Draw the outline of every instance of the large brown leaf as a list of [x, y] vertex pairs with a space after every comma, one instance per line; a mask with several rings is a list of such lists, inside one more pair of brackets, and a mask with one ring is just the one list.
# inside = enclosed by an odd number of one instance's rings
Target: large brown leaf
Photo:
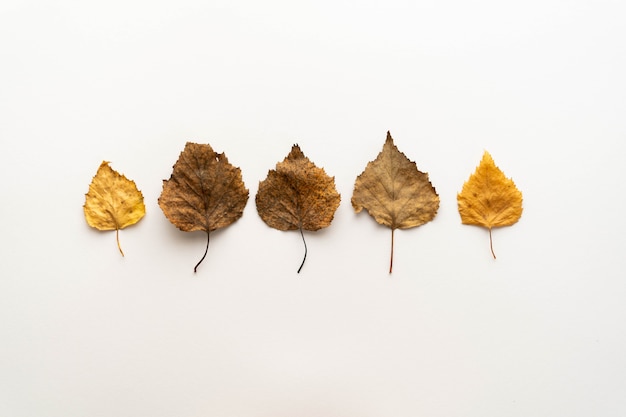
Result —
[[522, 215], [522, 194], [517, 188], [512, 180], [506, 177], [504, 173], [496, 166], [490, 154], [485, 150], [482, 160], [476, 170], [464, 184], [462, 190], [457, 196], [458, 208], [463, 224], [480, 226], [488, 228], [491, 253], [494, 259], [496, 258], [493, 248], [492, 237], [492, 227], [509, 226], [516, 223]]
[[389, 273], [392, 272], [393, 263], [394, 229], [406, 229], [422, 225], [432, 220], [436, 215], [439, 205], [439, 198], [426, 173], [419, 171], [415, 163], [411, 161], [394, 145], [392, 137], [388, 131], [386, 140], [382, 150], [374, 161], [369, 162], [362, 174], [357, 177], [351, 202], [357, 214], [364, 208], [378, 223], [391, 228], [391, 252]]
[[183, 231], [205, 231], [207, 235], [207, 243], [203, 257], [194, 268], [194, 273], [206, 256], [208, 249], [210, 232], [230, 225], [241, 217], [249, 195], [243, 182], [240, 169], [229, 163], [224, 153], [217, 154], [208, 144], [199, 144], [188, 142], [173, 168], [170, 180], [163, 180], [163, 189], [158, 201], [160, 207], [170, 222]]
[[271, 227], [280, 230], [299, 230], [303, 240], [305, 249], [304, 259], [298, 270], [299, 273], [306, 259], [307, 250], [303, 230], [314, 231], [329, 226], [340, 203], [340, 196], [335, 187], [334, 177], [328, 176], [323, 168], [318, 168], [303, 154], [298, 145], [294, 145], [291, 151], [284, 161], [277, 164], [275, 170], [270, 170], [266, 179], [260, 182], [256, 198], [257, 211], [264, 222]]

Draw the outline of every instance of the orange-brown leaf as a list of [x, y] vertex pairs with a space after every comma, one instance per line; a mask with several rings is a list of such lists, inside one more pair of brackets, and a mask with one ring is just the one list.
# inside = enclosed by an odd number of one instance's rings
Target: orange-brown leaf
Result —
[[388, 131], [386, 140], [382, 150], [374, 161], [369, 162], [363, 173], [357, 177], [351, 202], [357, 214], [364, 208], [379, 223], [392, 229], [392, 248], [390, 266], [390, 273], [392, 272], [393, 256], [393, 233], [395, 229], [406, 229], [422, 225], [432, 220], [438, 211], [440, 199], [430, 181], [427, 174], [418, 170], [415, 162], [411, 161], [394, 145], [392, 137]]
[[522, 194], [517, 188], [512, 180], [506, 177], [504, 173], [496, 166], [490, 154], [485, 150], [482, 160], [476, 170], [464, 184], [462, 190], [457, 196], [458, 208], [463, 224], [483, 226], [489, 230], [491, 251], [494, 258], [493, 246], [491, 242], [491, 230], [495, 227], [509, 226], [517, 222], [522, 214]]
[[[199, 144], [188, 142], [174, 166], [170, 179], [163, 181], [163, 189], [158, 201], [160, 207], [170, 222], [183, 231], [205, 231], [207, 234], [207, 251], [210, 232], [230, 225], [241, 217], [248, 198], [248, 192], [242, 180], [241, 170], [229, 163], [224, 153], [217, 153], [207, 144]], [[196, 267], [200, 264], [206, 255], [206, 249], [205, 254]]]
[[[266, 179], [260, 182], [256, 198], [257, 211], [262, 219], [268, 226], [280, 230], [300, 230], [303, 238], [302, 230], [315, 231], [329, 226], [340, 203], [340, 195], [336, 190], [334, 178], [327, 175], [323, 168], [317, 167], [303, 154], [298, 145], [294, 145], [288, 156], [281, 162], [277, 164], [275, 170], [270, 170]], [[306, 258], [306, 242], [305, 244], [305, 260]]]

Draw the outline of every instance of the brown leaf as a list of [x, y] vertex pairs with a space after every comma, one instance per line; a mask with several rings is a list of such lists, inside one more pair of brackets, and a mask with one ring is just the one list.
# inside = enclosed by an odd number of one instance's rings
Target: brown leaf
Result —
[[318, 168], [303, 154], [298, 145], [294, 145], [291, 151], [284, 161], [277, 164], [275, 170], [270, 170], [266, 179], [260, 182], [256, 198], [257, 211], [265, 223], [271, 227], [280, 230], [300, 230], [305, 249], [304, 259], [298, 270], [299, 273], [306, 259], [307, 250], [303, 230], [314, 231], [329, 226], [340, 203], [340, 196], [335, 187], [334, 177], [329, 177], [322, 168]]
[[109, 166], [109, 162], [103, 161], [100, 166], [89, 187], [84, 206], [84, 213], [87, 223], [98, 230], [116, 230], [116, 238], [119, 251], [124, 256], [119, 240], [119, 230], [136, 223], [145, 215], [145, 207], [142, 194], [133, 181], [115, 171]]
[[208, 251], [210, 232], [230, 225], [241, 217], [249, 196], [242, 179], [241, 170], [229, 163], [224, 153], [217, 154], [208, 144], [199, 144], [188, 142], [173, 168], [170, 180], [163, 180], [163, 189], [158, 201], [160, 207], [170, 222], [183, 231], [205, 231], [207, 235], [207, 243], [203, 257], [194, 268], [194, 273], [204, 259]]
[[391, 243], [391, 255], [389, 273], [392, 273], [394, 229], [406, 229], [422, 225], [432, 220], [436, 215], [439, 205], [439, 198], [428, 178], [428, 174], [418, 170], [416, 164], [408, 159], [394, 144], [389, 131], [382, 150], [374, 161], [369, 162], [363, 173], [357, 177], [351, 202], [357, 214], [364, 208], [380, 224], [390, 227], [392, 232]]
[[457, 196], [458, 208], [463, 224], [483, 226], [489, 230], [490, 246], [493, 258], [496, 258], [493, 248], [491, 231], [493, 227], [509, 226], [517, 222], [522, 214], [522, 194], [517, 188], [512, 180], [506, 177], [504, 173], [496, 166], [490, 154], [485, 150], [482, 160], [475, 171], [464, 184], [462, 190]]

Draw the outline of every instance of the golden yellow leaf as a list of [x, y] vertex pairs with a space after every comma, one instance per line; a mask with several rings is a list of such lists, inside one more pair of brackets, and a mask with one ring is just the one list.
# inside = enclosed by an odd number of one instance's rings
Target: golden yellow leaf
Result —
[[360, 212], [364, 207], [378, 223], [391, 228], [391, 251], [389, 272], [392, 273], [393, 259], [394, 233], [395, 229], [406, 229], [422, 225], [432, 220], [435, 216], [439, 207], [439, 198], [426, 173], [419, 171], [415, 163], [411, 161], [394, 145], [392, 137], [388, 131], [386, 140], [382, 150], [374, 161], [369, 162], [362, 174], [357, 177], [351, 202], [356, 213]]
[[493, 248], [491, 231], [493, 227], [509, 226], [517, 222], [522, 214], [522, 194], [517, 188], [512, 180], [506, 177], [502, 171], [496, 166], [490, 154], [485, 150], [482, 160], [476, 170], [464, 184], [462, 190], [457, 196], [458, 208], [463, 224], [483, 226], [489, 230], [490, 246], [493, 257], [496, 258]]
[[134, 182], [115, 171], [109, 166], [109, 162], [103, 161], [100, 166], [89, 187], [84, 206], [84, 213], [87, 223], [98, 230], [116, 230], [116, 238], [119, 252], [124, 255], [119, 242], [119, 230], [136, 223], [145, 215], [145, 207], [142, 194], [137, 188]]
[[210, 232], [230, 225], [241, 217], [249, 196], [242, 179], [241, 170], [229, 163], [224, 153], [217, 154], [209, 145], [187, 142], [177, 161], [173, 167], [173, 171], [169, 180], [164, 180], [162, 192], [158, 200], [158, 204], [169, 221], [182, 231], [205, 231], [207, 235], [207, 242], [204, 254], [194, 268], [194, 272], [207, 255], [209, 243]]
[[257, 211], [262, 219], [268, 226], [280, 230], [299, 230], [303, 240], [305, 249], [304, 259], [298, 270], [299, 273], [306, 259], [307, 250], [303, 230], [314, 231], [329, 226], [340, 203], [340, 196], [335, 187], [334, 178], [327, 175], [323, 169], [316, 166], [303, 154], [298, 145], [293, 145], [292, 149], [284, 161], [277, 164], [275, 170], [270, 170], [266, 179], [260, 182], [256, 198]]

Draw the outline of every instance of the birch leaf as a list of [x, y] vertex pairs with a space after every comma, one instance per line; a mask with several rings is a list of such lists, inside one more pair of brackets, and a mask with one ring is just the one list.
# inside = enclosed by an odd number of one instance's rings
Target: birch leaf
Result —
[[418, 170], [415, 162], [411, 161], [394, 145], [392, 137], [388, 131], [385, 144], [375, 160], [368, 163], [364, 171], [357, 177], [351, 202], [356, 213], [361, 212], [365, 208], [368, 212], [378, 223], [391, 228], [391, 249], [389, 273], [392, 272], [393, 263], [394, 231], [398, 229], [407, 229], [422, 225], [432, 220], [435, 216], [439, 207], [439, 197], [428, 178], [428, 174]]
[[194, 273], [207, 255], [209, 244], [210, 232], [230, 225], [241, 217], [249, 196], [242, 179], [241, 170], [229, 163], [224, 153], [217, 153], [207, 144], [199, 144], [188, 142], [174, 166], [170, 179], [163, 181], [163, 190], [158, 200], [158, 204], [169, 221], [182, 231], [204, 231], [207, 235], [207, 241], [204, 254], [194, 268]]
[[282, 231], [291, 230], [299, 230], [304, 244], [305, 251], [303, 260], [298, 270], [298, 274], [303, 266], [306, 259], [307, 251], [303, 230], [316, 231], [329, 226], [340, 203], [340, 196], [335, 187], [334, 177], [328, 176], [324, 170], [314, 165], [302, 152], [298, 145], [294, 145], [284, 161], [277, 164], [275, 170], [270, 170], [266, 179], [260, 182], [256, 198], [257, 211], [262, 219], [268, 226]]
[[142, 194], [137, 188], [135, 182], [116, 172], [109, 166], [109, 162], [103, 161], [89, 186], [89, 190], [85, 197], [84, 214], [88, 225], [99, 230], [116, 230], [116, 240], [119, 251], [124, 256], [119, 240], [119, 230], [136, 223], [145, 215], [145, 207]]
[[482, 160], [476, 170], [464, 184], [461, 192], [457, 194], [458, 209], [463, 224], [481, 226], [487, 228], [489, 232], [490, 247], [493, 258], [496, 258], [493, 248], [492, 237], [492, 228], [514, 225], [522, 216], [522, 194], [517, 188], [512, 180], [506, 177], [504, 173], [496, 166], [490, 154], [485, 150]]

